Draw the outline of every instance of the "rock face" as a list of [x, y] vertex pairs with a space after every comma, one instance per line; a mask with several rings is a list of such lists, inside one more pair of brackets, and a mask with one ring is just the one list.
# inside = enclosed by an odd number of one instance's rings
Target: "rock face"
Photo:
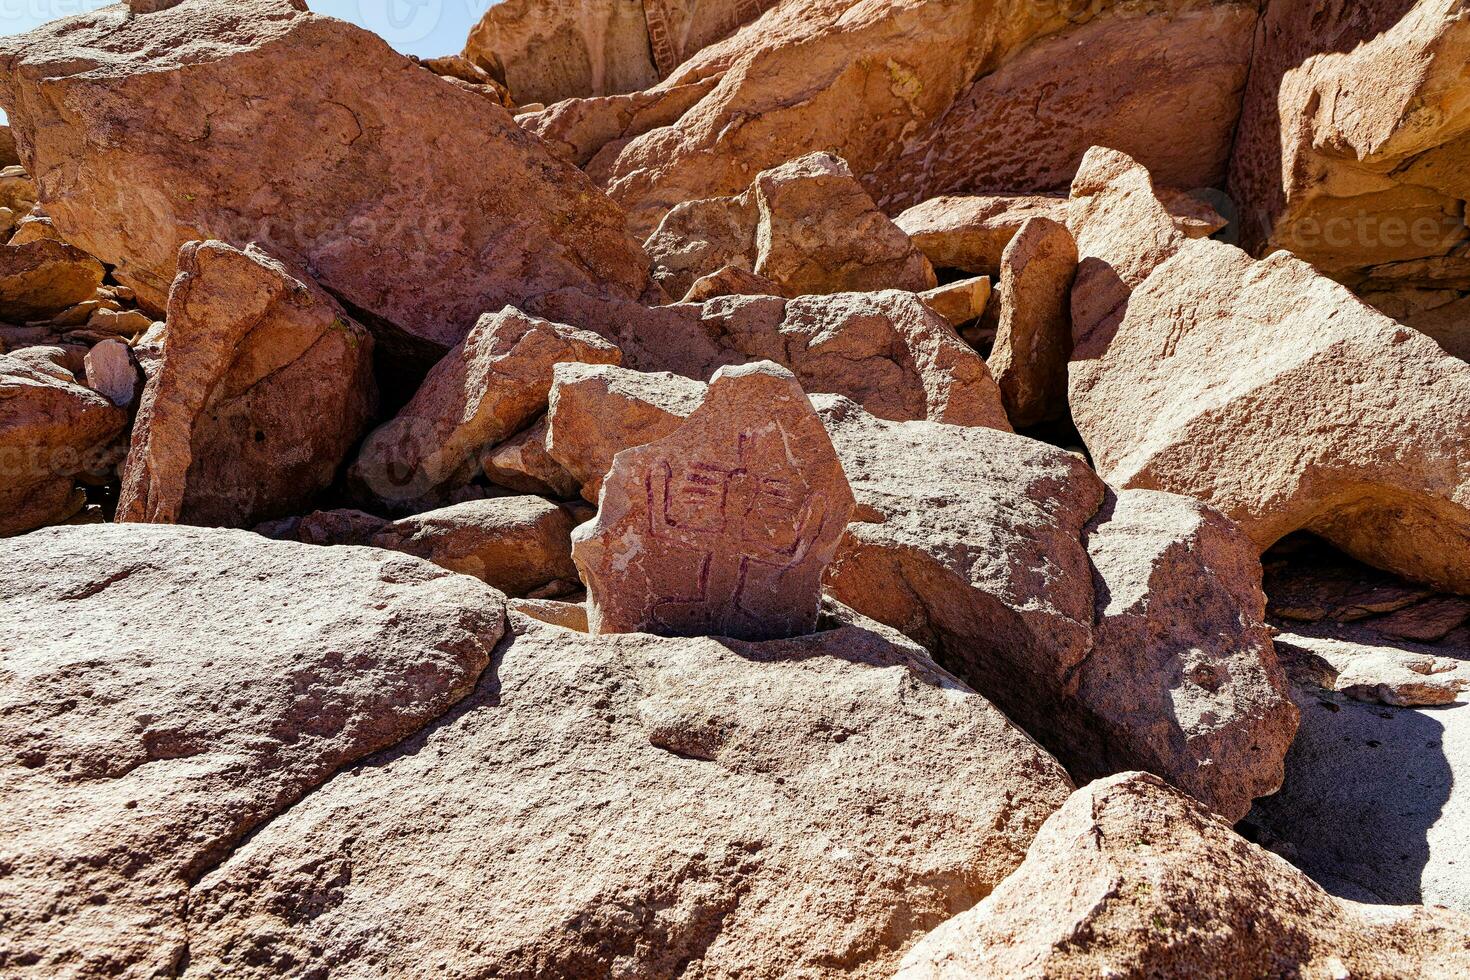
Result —
[[620, 351], [599, 336], [533, 317], [508, 306], [497, 314], [485, 314], [468, 336], [434, 366], [410, 402], [394, 418], [373, 432], [366, 441], [348, 476], [360, 494], [389, 506], [402, 505], [470, 482], [482, 453], [530, 424], [546, 408], [555, 365], [564, 362], [619, 363]]
[[[157, 975], [174, 971], [191, 945], [186, 923], [189, 887], [252, 831], [351, 762], [402, 739], [471, 691], [503, 629], [502, 597], [480, 583], [404, 556], [358, 550], [332, 552], [265, 540], [245, 532], [166, 527], [93, 526], [42, 530], [0, 548], [0, 727], [9, 750], [0, 766], [0, 859], [7, 869], [0, 971], [15, 975]], [[140, 612], [166, 595], [166, 614]]]
[[72, 243], [115, 267], [115, 276], [151, 308], [162, 309], [182, 243], [207, 236], [243, 247], [250, 241], [303, 268], [352, 309], [370, 314], [382, 334], [414, 350], [443, 350], [461, 341], [481, 313], [564, 285], [636, 297], [646, 283], [646, 258], [625, 231], [623, 215], [574, 168], [555, 159], [493, 102], [416, 67], [368, 31], [311, 12], [292, 0], [188, 0], [155, 13], [134, 14], [120, 5], [62, 20], [0, 43], [0, 99], [23, 138], [45, 210]]
[[986, 364], [996, 380], [1011, 424], [1023, 429], [1066, 414], [1067, 365], [1071, 352], [1070, 291], [1077, 267], [1077, 246], [1065, 226], [1047, 218], [1029, 218], [1003, 252], [999, 285], [999, 325], [993, 350]]
[[580, 488], [577, 480], [548, 453], [549, 424], [544, 416], [533, 425], [482, 456], [480, 462], [486, 478], [496, 485], [524, 493], [567, 499], [577, 496]]
[[493, 60], [503, 63], [507, 82], [519, 102], [549, 104], [572, 97], [623, 93], [648, 88], [702, 48], [727, 35], [775, 4], [775, 0], [528, 0], [509, 0], [490, 7], [469, 35], [464, 55], [473, 61]]
[[904, 151], [883, 163], [871, 179], [883, 207], [891, 212], [938, 195], [971, 192], [1066, 190], [1085, 152], [1095, 144], [1117, 148], [1141, 160], [1162, 183], [1187, 188], [1215, 186], [1224, 180], [1246, 81], [1258, 8], [1253, 2], [1153, 3], [1096, 18], [1036, 41], [994, 71], [979, 78], [921, 132], [909, 138]]
[[745, 192], [735, 197], [686, 202], [671, 211], [644, 245], [654, 263], [654, 277], [672, 297], [688, 294], [696, 281], [731, 265], [767, 279], [785, 296], [898, 289], [919, 292], [937, 285], [928, 261], [903, 232], [879, 210], [843, 160], [826, 153], [813, 153], [760, 173]]
[[127, 413], [103, 396], [79, 384], [70, 371], [47, 362], [36, 363], [20, 356], [0, 354], [0, 473], [0, 536], [13, 535], [67, 519], [77, 513], [86, 501], [72, 477], [90, 470], [102, 469], [104, 451], [127, 426]]
[[1118, 486], [1169, 490], [1208, 501], [1241, 526], [1262, 550], [1291, 531], [1309, 529], [1362, 561], [1456, 592], [1470, 592], [1470, 365], [1446, 355], [1433, 341], [1380, 315], [1297, 259], [1280, 252], [1261, 262], [1222, 242], [1182, 240], [1150, 191], [1147, 173], [1120, 155], [1094, 151], [1078, 177], [1071, 224], [1082, 256], [1072, 302], [1075, 346], [1068, 379], [1073, 416], [1103, 478]]
[[21, 322], [45, 318], [91, 298], [103, 280], [104, 269], [96, 259], [72, 246], [58, 241], [41, 239], [18, 245], [0, 245], [0, 319]]
[[161, 365], [146, 386], [133, 433], [118, 506], [119, 521], [241, 527], [308, 509], [316, 496], [332, 483], [341, 464], [377, 410], [370, 335], [321, 289], [252, 245], [243, 252], [218, 241], [185, 244], [178, 258], [179, 275], [169, 296], [166, 338]]
[[1021, 867], [978, 906], [939, 927], [908, 953], [895, 977], [905, 980], [942, 977], [1175, 976], [1457, 976], [1470, 969], [1470, 918], [1449, 911], [1365, 906], [1333, 898], [1279, 858], [1235, 835], [1225, 823], [1178, 791], [1147, 774], [1131, 773], [1093, 783], [1079, 790], [1043, 826]]
[[414, 971], [433, 961], [475, 974], [676, 977], [698, 964], [706, 975], [885, 977], [918, 935], [981, 898], [1016, 865], [1040, 822], [1066, 798], [1066, 775], [988, 704], [932, 665], [922, 651], [884, 629], [859, 621], [796, 640], [754, 643], [629, 635], [595, 638], [512, 615], [513, 637], [502, 647], [483, 687], [453, 718], [330, 783], [249, 841], [191, 895], [191, 971], [245, 977], [269, 976], [288, 961], [304, 972]]
[[477, 578], [509, 595], [523, 596], [555, 580], [576, 580], [577, 571], [571, 560], [572, 519], [566, 510], [538, 497], [524, 496], [470, 501], [394, 521], [373, 535], [367, 543], [373, 546], [415, 555], [444, 568]]
[[816, 626], [823, 573], [852, 514], [853, 496], [825, 429], [795, 377], [775, 364], [760, 363], [717, 371], [701, 405], [670, 436], [617, 454], [603, 483], [596, 520], [577, 528], [572, 553], [588, 591], [589, 627], [594, 634], [640, 632], [670, 635], [771, 639], [809, 634]]

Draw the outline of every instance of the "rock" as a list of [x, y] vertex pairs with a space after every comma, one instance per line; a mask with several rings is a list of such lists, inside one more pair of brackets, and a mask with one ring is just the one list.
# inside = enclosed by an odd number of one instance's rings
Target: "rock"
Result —
[[673, 433], [706, 398], [707, 385], [670, 373], [642, 373], [614, 366], [567, 363], [556, 366], [549, 402], [546, 448], [551, 458], [565, 469], [580, 486], [584, 499], [596, 503], [604, 480], [618, 452], [662, 439]]
[[1463, 134], [1470, 112], [1458, 97], [1470, 39], [1470, 22], [1432, 0], [1401, 0], [1393, 3], [1344, 4], [1321, 10], [1284, 3], [1270, 4], [1262, 15], [1261, 34], [1231, 165], [1229, 190], [1240, 206], [1242, 243], [1257, 254], [1283, 247], [1338, 280], [1360, 287], [1407, 285], [1462, 289], [1470, 266], [1470, 233], [1463, 220], [1465, 190], [1457, 175], [1468, 162]]
[[1294, 535], [1282, 541], [1263, 557], [1266, 592], [1269, 598], [1269, 613], [1275, 619], [1294, 622], [1316, 622], [1324, 620], [1349, 623], [1406, 608], [1433, 595], [1433, 590], [1406, 582], [1392, 575], [1359, 563], [1305, 535]]
[[1251, 539], [1213, 509], [1187, 498], [1145, 489], [1111, 494], [1083, 535], [1094, 573], [1096, 608], [1091, 653], [1077, 670], [1076, 706], [1089, 716], [1097, 738], [1080, 733], [1069, 744], [1064, 758], [1080, 780], [1138, 768], [1160, 775], [1230, 821], [1249, 812], [1253, 799], [1277, 791], [1283, 779], [1283, 759], [1297, 730], [1298, 715], [1266, 625], [1260, 565]]
[[1369, 625], [1373, 630], [1386, 635], [1414, 641], [1433, 642], [1441, 640], [1470, 618], [1470, 600], [1452, 596], [1439, 596], [1375, 619]]
[[522, 493], [570, 499], [578, 495], [580, 485], [547, 451], [548, 421], [544, 416], [532, 426], [481, 456], [481, 467], [487, 479], [499, 486]]
[[975, 320], [984, 314], [992, 292], [990, 277], [982, 276], [960, 280], [925, 291], [919, 294], [922, 301], [958, 330], [960, 326]]
[[1071, 352], [1070, 293], [1077, 266], [1077, 246], [1064, 225], [1047, 218], [1028, 219], [1003, 252], [999, 288], [999, 324], [994, 347], [986, 364], [998, 384], [1009, 420], [1017, 428], [1025, 428], [1066, 415], [1067, 365]]
[[31, 215], [18, 219], [9, 238], [9, 245], [18, 246], [45, 239], [61, 242], [65, 241], [50, 218]]
[[72, 243], [103, 260], [151, 312], [163, 308], [182, 243], [205, 236], [243, 247], [250, 242], [304, 270], [396, 348], [419, 357], [457, 345], [482, 313], [566, 285], [635, 298], [646, 286], [647, 259], [625, 230], [624, 217], [577, 169], [556, 159], [497, 105], [415, 66], [370, 31], [312, 13], [296, 0], [187, 0], [169, 9], [139, 17], [116, 5], [0, 41], [0, 98], [29, 152], [46, 212]]
[[1335, 681], [1334, 689], [1354, 700], [1403, 707], [1444, 705], [1453, 703], [1459, 694], [1470, 689], [1470, 678], [1457, 674], [1459, 665], [1456, 661], [1409, 654], [1387, 653], [1374, 656], [1355, 655], [1344, 664]]
[[6, 477], [0, 483], [0, 538], [65, 520], [80, 511], [86, 496], [75, 486], [73, 477], [88, 471], [105, 469], [110, 463], [108, 448], [127, 425], [127, 413], [104, 397], [79, 384], [71, 372], [53, 362], [43, 363], [13, 354], [0, 354], [0, 469]]
[[102, 280], [105, 271], [98, 261], [80, 250], [61, 242], [42, 239], [19, 245], [0, 245], [0, 319], [27, 321], [44, 319], [92, 296]]
[[0, 169], [21, 165], [18, 155], [14, 136], [9, 126], [5, 124], [0, 124]]
[[1094, 145], [1115, 147], [1139, 159], [1163, 183], [1186, 188], [1218, 186], [1224, 180], [1250, 61], [1258, 4], [1228, 1], [1198, 4], [1154, 2], [1142, 17], [1122, 11], [1101, 13], [1102, 3], [1092, 4], [1093, 19], [1037, 40], [993, 71], [978, 77], [945, 111], [905, 141], [904, 151], [888, 158], [870, 179], [882, 206], [891, 213], [937, 195], [973, 192], [1066, 190], [1085, 152]]
[[703, 47], [723, 37], [775, 4], [775, 0], [649, 0], [643, 4], [605, 0], [569, 2], [565, 0], [510, 0], [490, 7], [471, 31], [464, 52], [470, 60], [493, 58], [504, 62], [506, 81], [521, 103], [554, 103], [570, 97], [624, 93], [650, 87]]
[[377, 394], [372, 372], [373, 338], [322, 289], [256, 247], [241, 251], [219, 241], [186, 243], [178, 258], [179, 275], [169, 296], [166, 338], [161, 363], [146, 385], [134, 428], [117, 509], [118, 521], [244, 527], [306, 509], [333, 481], [340, 465], [376, 411]]
[[764, 277], [735, 266], [725, 266], [695, 280], [683, 297], [681, 303], [702, 303], [707, 300], [730, 295], [754, 295], [777, 296], [783, 292], [778, 285]]
[[835, 393], [854, 399], [875, 415], [899, 420], [922, 419], [1009, 429], [997, 387], [979, 355], [957, 335], [952, 327], [913, 293], [889, 290], [869, 293], [844, 293], [787, 300], [776, 297], [728, 296], [702, 303], [650, 309], [637, 304], [588, 302], [581, 294], [558, 294], [537, 307], [537, 314], [596, 330], [620, 345], [628, 366], [644, 371], [668, 371], [703, 381], [721, 367], [768, 359], [792, 370], [808, 393]]
[[688, 636], [711, 635], [771, 640], [810, 633], [816, 626], [822, 575], [850, 518], [854, 499], [828, 436], [796, 378], [777, 365], [763, 362], [716, 372], [702, 404], [672, 433], [657, 441], [618, 453], [602, 485], [597, 518], [574, 532], [573, 557], [588, 591], [588, 619], [593, 634], [640, 632]]
[[0, 857], [8, 871], [0, 908], [7, 924], [0, 945], [0, 969], [7, 973], [146, 976], [176, 972], [192, 948], [187, 921], [191, 886], [256, 830], [352, 762], [402, 739], [440, 715], [472, 689], [503, 630], [502, 597], [480, 583], [404, 556], [363, 550], [328, 552], [265, 540], [244, 531], [107, 525], [39, 531], [0, 548], [1, 727], [8, 750], [1, 766]]
[[140, 310], [112, 310], [105, 308], [99, 308], [90, 315], [86, 325], [89, 330], [124, 337], [131, 337], [145, 332], [152, 326], [153, 318]]
[[141, 374], [128, 345], [120, 340], [108, 340], [94, 346], [86, 353], [84, 370], [87, 386], [105, 397], [113, 404], [125, 409], [130, 408], [137, 398], [141, 388]]
[[696, 281], [731, 265], [776, 283], [778, 295], [791, 296], [898, 289], [922, 291], [936, 286], [935, 274], [924, 254], [877, 207], [844, 161], [827, 153], [812, 153], [760, 173], [745, 192], [738, 196], [686, 202], [671, 210], [644, 246], [654, 263], [654, 277], [670, 295], [688, 295]]
[[485, 685], [452, 718], [325, 786], [251, 839], [192, 893], [190, 967], [206, 975], [269, 977], [286, 961], [305, 972], [407, 971], [440, 961], [476, 975], [679, 976], [694, 967], [711, 976], [888, 976], [905, 948], [939, 921], [977, 901], [1018, 864], [1039, 822], [1065, 799], [1067, 779], [1060, 769], [988, 704], [931, 664], [920, 649], [873, 624], [835, 622], [816, 636], [757, 644], [635, 635], [591, 637], [512, 615], [513, 638], [501, 648]]
[[261, 524], [255, 528], [256, 533], [278, 540], [296, 541], [317, 545], [369, 545], [376, 534], [392, 522], [387, 519], [349, 508], [326, 511], [319, 511], [303, 516], [286, 518]]
[[1079, 174], [1070, 223], [1082, 257], [1072, 299], [1075, 346], [1068, 377], [1071, 412], [1101, 476], [1115, 486], [1169, 490], [1207, 501], [1240, 525], [1262, 550], [1292, 531], [1309, 530], [1363, 561], [1451, 592], [1470, 592], [1470, 364], [1448, 356], [1433, 341], [1387, 319], [1285, 252], [1259, 262], [1223, 242], [1182, 240], [1150, 192], [1148, 174], [1120, 154], [1095, 150]]
[[498, 72], [489, 71], [461, 55], [454, 55], [427, 59], [409, 55], [414, 61], [427, 70], [459, 86], [493, 101], [503, 108], [514, 111], [516, 105], [503, 79], [503, 65]]
[[475, 500], [401, 519], [383, 527], [368, 541], [372, 546], [414, 555], [455, 572], [473, 576], [510, 595], [525, 595], [553, 580], [577, 578], [571, 558], [572, 520], [565, 510], [534, 495]]
[[1383, 290], [1360, 289], [1357, 295], [1377, 310], [1407, 326], [1434, 339], [1446, 352], [1465, 360], [1470, 360], [1470, 331], [1464, 327], [1470, 320], [1470, 297], [1453, 290], [1419, 289], [1410, 288]]
[[37, 196], [35, 183], [22, 167], [7, 165], [0, 169], [0, 205], [12, 211], [17, 218], [30, 213], [37, 203]]
[[434, 366], [410, 402], [393, 419], [376, 429], [366, 440], [348, 476], [361, 495], [389, 506], [398, 506], [467, 484], [475, 474], [480, 454], [523, 429], [546, 409], [555, 364], [566, 362], [617, 364], [622, 359], [618, 349], [597, 335], [526, 315], [510, 306], [495, 314], [485, 314], [465, 339]]
[[508, 609], [523, 616], [551, 625], [584, 633], [589, 632], [586, 606], [582, 603], [578, 603], [539, 599], [513, 599], [508, 602]]
[[1145, 773], [1129, 773], [1093, 783], [1077, 791], [1043, 826], [1021, 867], [980, 904], [939, 927], [909, 952], [895, 976], [901, 980], [948, 977], [1175, 976], [1455, 976], [1470, 968], [1470, 917], [1438, 909], [1373, 907], [1333, 898], [1285, 862], [1233, 833], [1228, 825], [1187, 796]]
[[561, 158], [579, 167], [587, 166], [604, 146], [621, 142], [627, 134], [636, 135], [656, 127], [671, 124], [714, 88], [719, 79], [715, 77], [665, 86], [636, 93], [580, 99], [569, 99], [550, 106], [523, 104], [515, 118], [518, 124], [541, 139], [548, 149]]

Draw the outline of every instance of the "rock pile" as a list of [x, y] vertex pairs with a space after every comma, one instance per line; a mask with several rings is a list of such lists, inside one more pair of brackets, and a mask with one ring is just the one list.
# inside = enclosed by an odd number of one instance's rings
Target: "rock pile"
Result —
[[886, 977], [1465, 976], [1470, 960], [1470, 729], [1454, 706], [1470, 688], [1470, 237], [1464, 222], [1470, 20], [1447, 0], [1320, 4], [1234, 0], [510, 0], [490, 6], [457, 55], [413, 58], [299, 0], [129, 0], [1, 39], [0, 297], [0, 973], [6, 976]]

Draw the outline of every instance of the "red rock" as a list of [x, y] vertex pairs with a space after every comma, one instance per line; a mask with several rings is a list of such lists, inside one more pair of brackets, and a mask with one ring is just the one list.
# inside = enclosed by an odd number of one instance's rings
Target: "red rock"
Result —
[[643, 632], [665, 635], [714, 635], [756, 640], [809, 634], [816, 626], [822, 575], [852, 512], [853, 498], [829, 437], [795, 377], [775, 364], [759, 363], [717, 371], [702, 404], [672, 433], [657, 441], [618, 453], [602, 485], [597, 519], [576, 529], [572, 554], [588, 591], [588, 623], [593, 634]]
[[120, 340], [102, 341], [90, 349], [85, 356], [84, 373], [86, 385], [101, 394], [114, 404], [125, 409], [130, 408], [140, 393], [142, 380], [141, 373], [127, 344]]
[[992, 293], [991, 282], [987, 275], [973, 278], [960, 280], [922, 292], [919, 297], [923, 302], [958, 330], [960, 326], [975, 320], [984, 314]]
[[1067, 365], [1071, 352], [1070, 292], [1077, 269], [1077, 247], [1066, 227], [1047, 218], [1030, 218], [1003, 252], [999, 289], [999, 325], [994, 346], [986, 364], [998, 384], [1010, 423], [1017, 428], [1025, 428], [1066, 415]]
[[44, 319], [75, 304], [91, 298], [102, 281], [104, 269], [95, 258], [63, 242], [41, 239], [18, 245], [0, 245], [0, 320], [25, 321]]
[[481, 456], [480, 462], [486, 478], [498, 486], [524, 493], [567, 499], [577, 496], [580, 484], [548, 453], [547, 444], [549, 429], [547, 419], [543, 417], [530, 427]]
[[783, 294], [781, 288], [770, 280], [735, 266], [726, 265], [695, 280], [681, 299], [681, 303], [702, 303], [707, 300], [730, 295], [759, 295], [774, 296]]
[[161, 360], [146, 385], [133, 432], [117, 509], [118, 521], [244, 527], [306, 509], [335, 479], [338, 469], [376, 411], [377, 394], [372, 372], [373, 338], [322, 289], [252, 245], [244, 251], [214, 241], [186, 243], [178, 256], [179, 275], [169, 296], [166, 335]]

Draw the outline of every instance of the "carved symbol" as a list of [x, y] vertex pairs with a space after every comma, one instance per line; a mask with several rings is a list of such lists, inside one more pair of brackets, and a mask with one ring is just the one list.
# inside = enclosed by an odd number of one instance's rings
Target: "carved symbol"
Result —
[[649, 40], [655, 67], [660, 79], [665, 78], [677, 68], [680, 62], [679, 51], [674, 41], [668, 12], [664, 0], [642, 0]]

